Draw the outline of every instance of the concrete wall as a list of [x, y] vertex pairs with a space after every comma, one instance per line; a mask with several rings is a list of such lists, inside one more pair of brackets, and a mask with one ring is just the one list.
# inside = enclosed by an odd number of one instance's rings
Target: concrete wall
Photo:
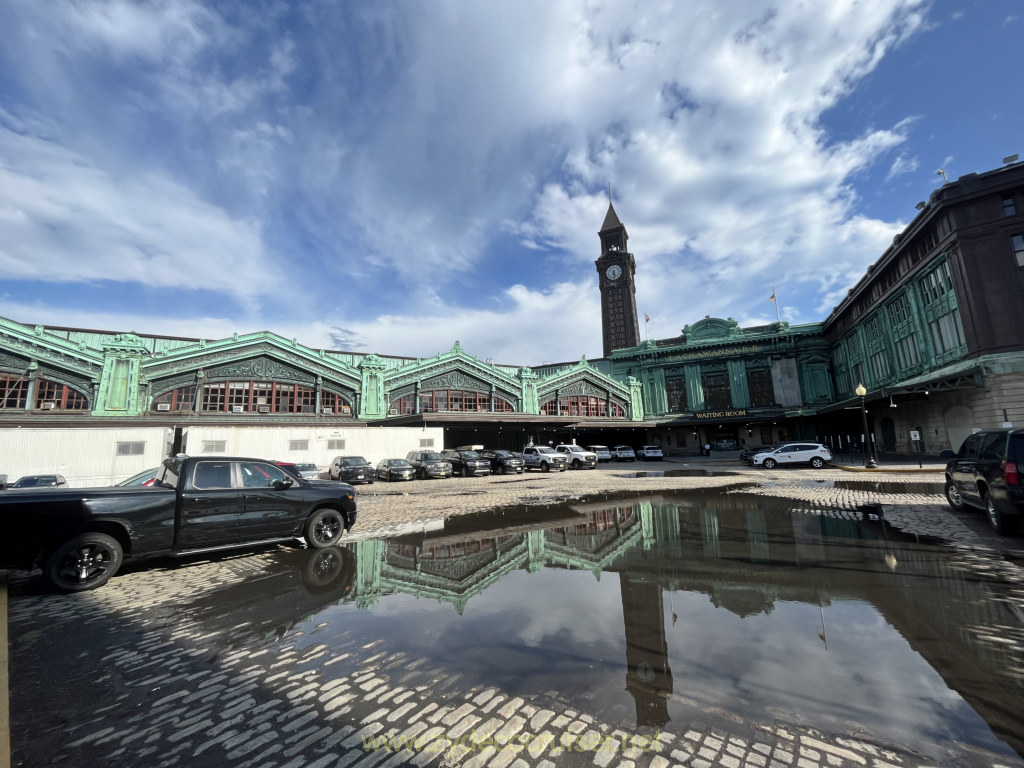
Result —
[[[0, 474], [7, 474], [9, 483], [27, 474], [62, 474], [70, 487], [93, 487], [111, 485], [149, 468], [158, 466], [169, 453], [172, 435], [169, 429], [161, 427], [137, 428], [103, 428], [48, 429], [0, 428]], [[361, 455], [374, 464], [384, 458], [404, 458], [408, 452], [432, 441], [438, 451], [445, 445], [441, 427], [418, 428], [230, 427], [201, 426], [185, 428], [184, 451], [194, 455], [203, 454], [204, 442], [224, 442], [224, 455], [248, 456], [273, 460], [315, 463], [325, 470], [336, 455]], [[143, 443], [143, 453], [139, 455], [117, 455], [119, 442]], [[308, 450], [290, 450], [291, 441], [308, 441]], [[345, 448], [332, 448], [330, 441], [343, 441]]]
[[[334, 457], [340, 455], [360, 455], [374, 464], [385, 458], [404, 458], [408, 452], [422, 447], [432, 447], [439, 451], [444, 447], [444, 429], [439, 427], [416, 428], [408, 427], [356, 428], [332, 427], [246, 427], [190, 426], [184, 436], [183, 451], [191, 455], [208, 454], [203, 443], [223, 441], [225, 455], [249, 456], [275, 460], [315, 463], [325, 470]], [[307, 441], [308, 448], [291, 449], [292, 441]], [[344, 447], [335, 447], [339, 442], [344, 440]]]
[[[9, 483], [28, 474], [62, 474], [72, 487], [91, 487], [112, 484], [159, 464], [167, 455], [171, 437], [170, 430], [162, 427], [124, 428], [4, 428], [0, 429], [0, 474], [7, 474]], [[143, 453], [139, 455], [118, 455], [118, 443], [143, 443]]]

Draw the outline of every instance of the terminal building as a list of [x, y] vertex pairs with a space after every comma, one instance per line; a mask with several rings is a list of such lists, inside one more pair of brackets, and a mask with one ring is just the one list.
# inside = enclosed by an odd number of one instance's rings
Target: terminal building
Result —
[[1013, 160], [998, 169], [948, 182], [917, 205], [918, 214], [823, 322], [799, 325], [782, 322], [742, 328], [732, 318], [698, 318], [673, 338], [641, 341], [635, 295], [636, 260], [628, 249], [628, 233], [611, 203], [599, 233], [598, 283], [602, 309], [603, 358], [532, 367], [493, 364], [464, 353], [459, 343], [429, 359], [312, 349], [266, 330], [222, 339], [192, 339], [25, 324], [0, 317], [0, 474], [60, 472], [74, 485], [97, 485], [128, 477], [173, 452], [244, 454], [328, 464], [333, 456], [353, 452], [375, 461], [421, 448], [476, 444], [517, 450], [527, 443], [659, 444], [668, 456], [698, 454], [705, 443], [722, 452], [793, 439], [824, 441], [840, 454], [865, 441], [861, 405], [866, 409], [869, 437], [876, 453], [933, 453], [957, 446], [973, 430], [1024, 422], [1024, 213], [1024, 165]]

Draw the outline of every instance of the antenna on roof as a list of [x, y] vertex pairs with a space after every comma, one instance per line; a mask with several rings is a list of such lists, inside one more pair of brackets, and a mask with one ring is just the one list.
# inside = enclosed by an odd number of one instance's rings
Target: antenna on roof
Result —
[[612, 191], [610, 181], [608, 184], [608, 194], [609, 204], [612, 204]]

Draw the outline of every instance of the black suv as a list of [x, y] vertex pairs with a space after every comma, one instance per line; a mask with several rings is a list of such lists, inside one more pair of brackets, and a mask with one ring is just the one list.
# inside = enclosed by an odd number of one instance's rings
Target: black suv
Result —
[[329, 468], [329, 479], [334, 480], [339, 480], [350, 484], [361, 483], [373, 484], [375, 476], [375, 469], [363, 456], [339, 456], [334, 458]]
[[453, 473], [453, 466], [446, 458], [436, 451], [430, 450], [418, 450], [408, 452], [406, 459], [416, 470], [416, 476], [420, 479], [426, 479], [431, 477], [442, 478], [451, 478]]
[[480, 456], [489, 460], [492, 473], [497, 474], [503, 474], [510, 473], [523, 474], [525, 467], [525, 463], [521, 456], [515, 456], [510, 451], [499, 449], [485, 449], [478, 452]]
[[977, 432], [967, 437], [957, 453], [943, 451], [939, 456], [949, 459], [945, 472], [945, 494], [950, 507], [959, 510], [967, 505], [985, 510], [991, 527], [999, 534], [1011, 533], [1018, 528], [1019, 519], [1024, 507], [1024, 487], [1021, 483], [1020, 468], [1024, 458], [1024, 429], [1000, 429]]
[[491, 467], [489, 459], [482, 458], [476, 450], [460, 448], [458, 449], [447, 449], [442, 451], [443, 457], [452, 464], [453, 472], [459, 474], [463, 477], [482, 475], [490, 475]]

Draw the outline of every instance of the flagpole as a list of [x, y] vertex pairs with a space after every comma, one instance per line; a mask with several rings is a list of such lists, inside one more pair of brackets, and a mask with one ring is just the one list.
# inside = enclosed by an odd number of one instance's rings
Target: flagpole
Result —
[[777, 297], [777, 293], [773, 287], [772, 300], [776, 305], [777, 315], [777, 320], [781, 325], [781, 317], [779, 307], [779, 303]]

